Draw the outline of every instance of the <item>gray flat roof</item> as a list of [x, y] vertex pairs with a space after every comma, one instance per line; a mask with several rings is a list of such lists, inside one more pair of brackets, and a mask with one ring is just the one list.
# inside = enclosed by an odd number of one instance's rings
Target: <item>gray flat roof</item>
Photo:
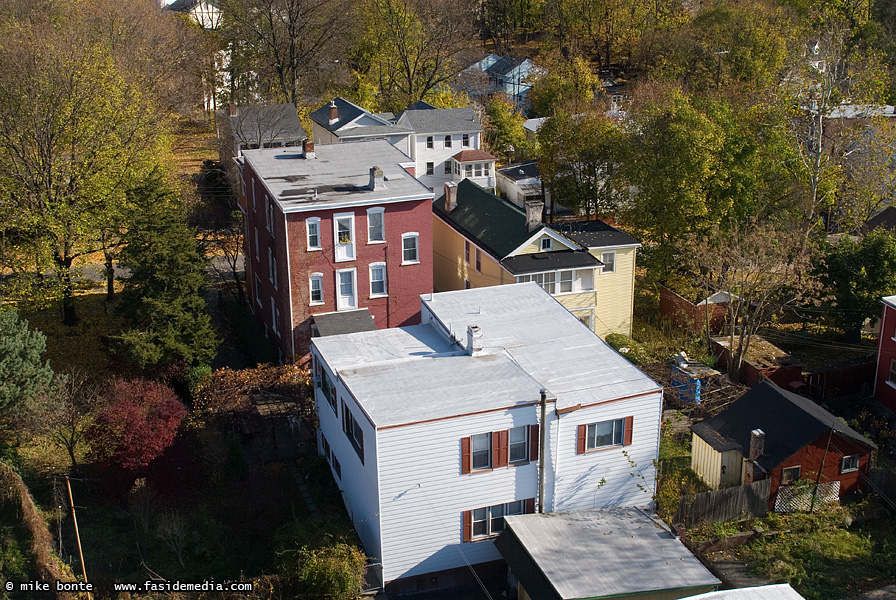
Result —
[[[505, 517], [507, 527], [562, 599], [594, 598], [642, 593], [653, 591], [708, 587], [721, 584], [670, 531], [660, 519], [647, 510], [629, 507], [559, 513], [522, 515]], [[524, 586], [523, 573], [517, 573]]]
[[[537, 402], [542, 388], [547, 388], [559, 408], [599, 403], [637, 394], [660, 391], [660, 387], [617, 353], [534, 282], [435, 294], [423, 301], [461, 343], [452, 343], [429, 324], [312, 339], [313, 346], [344, 382], [377, 427], [406, 424]], [[483, 355], [473, 357], [465, 352], [467, 325], [477, 325], [482, 329]]]
[[688, 600], [805, 600], [805, 598], [797, 592], [787, 583], [777, 584], [736, 589], [716, 591], [689, 597]]
[[[433, 198], [433, 193], [400, 165], [414, 162], [408, 156], [384, 140], [371, 140], [348, 144], [316, 145], [314, 158], [305, 158], [301, 148], [282, 148], [247, 150], [243, 152], [243, 157], [263, 181], [269, 192], [284, 212], [298, 212], [335, 206]], [[374, 190], [369, 188], [370, 168], [377, 166], [384, 172], [385, 184], [383, 188]]]

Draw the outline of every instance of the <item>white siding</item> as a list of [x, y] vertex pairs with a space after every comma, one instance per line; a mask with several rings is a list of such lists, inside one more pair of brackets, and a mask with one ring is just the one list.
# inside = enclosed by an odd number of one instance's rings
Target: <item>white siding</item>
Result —
[[[481, 132], [467, 132], [470, 138], [470, 144], [467, 148], [462, 145], [462, 139], [463, 133], [456, 132], [452, 134], [452, 145], [449, 149], [444, 147], [444, 138], [449, 133], [420, 134], [413, 136], [416, 140], [413, 144], [411, 157], [416, 160], [416, 175], [418, 180], [431, 188], [441, 187], [447, 181], [453, 180], [453, 175], [444, 173], [444, 162], [462, 150], [472, 150], [481, 148]], [[426, 176], [426, 162], [434, 162], [434, 175]], [[426, 141], [429, 136], [434, 137], [434, 146], [431, 150], [426, 147]], [[492, 168], [493, 175], [495, 166], [493, 163]]]
[[[556, 466], [558, 474], [554, 490], [554, 504], [546, 507], [552, 511], [566, 511], [621, 506], [651, 506], [655, 487], [655, 468], [653, 462], [658, 454], [662, 394], [651, 394], [642, 397], [585, 408], [563, 415], [560, 424], [557, 453], [560, 462]], [[577, 455], [577, 425], [629, 417], [633, 417], [632, 445], [624, 447], [614, 447]]]
[[[319, 430], [326, 438], [333, 454], [341, 464], [341, 477], [337, 477], [331, 463], [331, 470], [342, 495], [350, 517], [369, 557], [378, 557], [380, 553], [380, 523], [377, 517], [379, 510], [377, 487], [377, 441], [374, 429], [342, 383], [325, 367], [336, 387], [338, 416], [334, 411], [321, 390], [315, 387], [315, 402], [320, 423]], [[354, 447], [342, 429], [342, 400], [363, 429], [364, 461], [363, 465]]]
[[385, 581], [466, 565], [465, 559], [471, 564], [501, 559], [491, 540], [462, 543], [462, 513], [467, 510], [537, 497], [537, 462], [469, 474], [461, 474], [461, 439], [471, 435], [538, 423], [538, 407], [531, 406], [378, 431], [378, 459], [380, 466], [380, 492], [384, 577]]

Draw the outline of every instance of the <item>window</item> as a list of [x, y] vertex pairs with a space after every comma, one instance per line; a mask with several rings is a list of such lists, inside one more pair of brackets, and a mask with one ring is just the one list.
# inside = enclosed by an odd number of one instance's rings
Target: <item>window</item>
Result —
[[460, 176], [461, 172], [461, 164], [456, 161], [452, 161], [454, 165], [454, 173], [455, 175]]
[[323, 273], [314, 273], [309, 277], [310, 299], [310, 305], [319, 305], [324, 303], [323, 291], [322, 287], [323, 279]]
[[274, 211], [273, 200], [266, 195], [265, 197], [266, 209], [266, 226], [269, 232], [273, 233]]
[[491, 467], [491, 462], [492, 452], [491, 445], [492, 437], [491, 433], [486, 433], [471, 436], [470, 440], [471, 446], [472, 468], [474, 470], [487, 469]]
[[328, 403], [338, 417], [338, 412], [335, 387], [327, 371], [322, 369], [321, 384], [321, 389], [328, 402]]
[[555, 294], [556, 273], [552, 272], [540, 273], [531, 275], [517, 276], [515, 281], [518, 283], [523, 283], [531, 281], [534, 281], [546, 291], [551, 294]]
[[462, 536], [464, 543], [480, 539], [497, 536], [505, 529], [505, 517], [509, 516], [534, 513], [535, 499], [531, 498], [524, 500], [519, 500], [507, 503], [464, 511], [463, 516], [463, 532]]
[[801, 470], [801, 466], [792, 466], [792, 467], [783, 468], [781, 478], [781, 485], [788, 485], [797, 482], [800, 478]]
[[464, 262], [469, 265], [471, 258], [471, 246], [468, 240], [464, 240]]
[[256, 211], [256, 195], [255, 191], [254, 180], [250, 179], [250, 183], [252, 195], [252, 207], [253, 211]]
[[629, 446], [632, 442], [632, 432], [633, 416], [618, 419], [579, 425], [577, 435], [577, 453], [582, 454], [588, 451], [617, 446]]
[[576, 284], [575, 289], [578, 291], [590, 291], [594, 289], [593, 280], [593, 269], [576, 270]]
[[367, 210], [368, 226], [368, 243], [376, 243], [385, 242], [384, 221], [384, 208], [372, 208]]
[[601, 262], [604, 263], [603, 273], [615, 273], [615, 267], [616, 251], [611, 251], [609, 252], [603, 252], [601, 255]]
[[528, 430], [528, 426], [519, 426], [509, 430], [509, 462], [529, 461], [529, 450], [528, 445], [529, 441]]
[[307, 246], [307, 250], [321, 250], [320, 229], [320, 218], [314, 217], [306, 220]]
[[279, 326], [279, 311], [276, 307], [276, 303], [274, 298], [271, 298], [271, 308], [272, 328], [275, 334], [280, 335]]
[[262, 305], [261, 296], [261, 279], [257, 274], [255, 277], [255, 283], [254, 287], [255, 293], [255, 300], [260, 307]]
[[451, 148], [452, 146], [452, 136], [447, 134], [444, 138], [444, 147], [447, 148]]
[[430, 176], [434, 175], [434, 162], [427, 162], [426, 165], [426, 175], [430, 175]]
[[896, 359], [891, 359], [890, 366], [888, 381], [896, 386]]
[[332, 461], [331, 460], [331, 451], [329, 443], [323, 433], [321, 433], [321, 442], [322, 448], [324, 455], [328, 462]]
[[480, 249], [477, 248], [475, 251], [475, 270], [480, 273], [482, 269], [482, 257]]
[[337, 478], [341, 479], [341, 465], [334, 455], [332, 460], [333, 464], [333, 469], [337, 477]]
[[465, 147], [469, 147], [470, 145], [470, 138], [469, 134], [463, 134], [462, 137], [462, 146]]
[[336, 270], [337, 302], [337, 310], [352, 310], [357, 308], [356, 289], [356, 269], [350, 269]]
[[386, 263], [372, 263], [370, 266], [370, 293], [371, 297], [379, 297], [387, 295], [386, 280]]
[[334, 215], [334, 237], [336, 241], [335, 248], [335, 260], [338, 262], [355, 259], [354, 242], [354, 213], [344, 213]]
[[269, 279], [273, 285], [276, 290], [277, 288], [277, 266], [276, 259], [273, 254], [273, 250], [270, 248], [268, 249], [269, 267]]
[[473, 167], [472, 163], [468, 164], [464, 164], [464, 173], [465, 177], [470, 178], [474, 177], [473, 176]]
[[452, 160], [447, 160], [444, 164], [444, 174], [447, 175], [451, 175], [453, 170], [452, 167]]
[[471, 289], [471, 283], [468, 279], [464, 279], [464, 289]]
[[361, 460], [362, 464], [364, 463], [364, 455], [363, 432], [360, 425], [346, 405], [343, 400], [342, 404], [343, 414], [343, 429], [350, 442]]
[[859, 469], [859, 465], [860, 455], [855, 453], [854, 455], [850, 455], [842, 457], [841, 463], [840, 474], [845, 473], [857, 471]]
[[433, 149], [434, 147], [434, 137], [429, 135], [426, 139], [426, 148], [429, 149]]
[[419, 263], [419, 257], [418, 240], [419, 234], [415, 232], [410, 233], [406, 233], [402, 235], [402, 247], [403, 251], [402, 260], [402, 264], [414, 264]]
[[256, 260], [260, 260], [260, 256], [258, 231], [257, 227], [255, 228], [254, 229], [254, 236], [255, 256]]
[[482, 163], [475, 163], [474, 167], [475, 171], [475, 176], [477, 177], [481, 177], [482, 175]]
[[560, 271], [560, 287], [559, 289], [560, 293], [569, 293], [573, 291], [573, 271]]
[[593, 309], [586, 313], [578, 314], [576, 315], [579, 321], [587, 327], [593, 331], [593, 321], [594, 323], [593, 314]]
[[489, 175], [490, 177], [491, 167], [491, 163], [485, 163], [484, 162], [483, 167], [484, 176], [488, 177]]
[[543, 251], [547, 250], [548, 251], [552, 250], [552, 239], [549, 237], [543, 237], [540, 241], [540, 247]]

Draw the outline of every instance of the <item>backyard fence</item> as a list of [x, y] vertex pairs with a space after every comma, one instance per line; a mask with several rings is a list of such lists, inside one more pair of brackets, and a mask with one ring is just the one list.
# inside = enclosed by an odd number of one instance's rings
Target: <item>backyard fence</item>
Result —
[[804, 376], [809, 389], [809, 396], [818, 401], [824, 401], [828, 399], [869, 389], [873, 384], [876, 367], [876, 354], [871, 356], [850, 360], [818, 369]]
[[896, 501], [896, 472], [887, 469], [879, 468], [869, 470], [869, 483], [870, 489], [879, 495], [891, 501]]
[[808, 512], [839, 502], [840, 481], [832, 481], [819, 484], [780, 486], [777, 492], [774, 509], [776, 513], [801, 512]]
[[681, 499], [674, 522], [681, 523], [689, 527], [705, 522], [723, 522], [761, 517], [767, 515], [771, 480], [763, 480], [758, 482], [720, 490], [707, 492], [686, 496]]

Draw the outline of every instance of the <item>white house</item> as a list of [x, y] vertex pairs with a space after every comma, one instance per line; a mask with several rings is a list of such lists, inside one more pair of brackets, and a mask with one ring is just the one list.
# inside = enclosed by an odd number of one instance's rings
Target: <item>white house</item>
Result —
[[662, 405], [662, 389], [602, 341], [535, 283], [437, 293], [422, 297], [421, 325], [313, 339], [312, 350], [320, 452], [328, 459], [348, 511], [368, 555], [380, 562], [387, 590], [401, 592], [446, 587], [466, 581], [474, 567], [479, 577], [504, 567], [493, 540], [504, 528], [504, 515], [652, 504]]
[[221, 24], [221, 12], [218, 0], [176, 0], [169, 4], [166, 8], [172, 11], [186, 14], [199, 25], [205, 29], [215, 30], [219, 28]]
[[406, 154], [410, 153], [410, 137], [413, 132], [409, 127], [395, 123], [392, 113], [373, 113], [345, 99], [338, 97], [309, 114], [312, 122], [312, 133], [314, 144], [325, 145], [344, 142], [353, 142], [374, 139], [384, 139]]
[[473, 107], [439, 109], [423, 101], [416, 103], [396, 116], [396, 124], [412, 130], [409, 156], [416, 161], [416, 177], [431, 189], [441, 188], [446, 181], [469, 178], [488, 189], [495, 189], [494, 163], [496, 158], [481, 150], [482, 128]]

